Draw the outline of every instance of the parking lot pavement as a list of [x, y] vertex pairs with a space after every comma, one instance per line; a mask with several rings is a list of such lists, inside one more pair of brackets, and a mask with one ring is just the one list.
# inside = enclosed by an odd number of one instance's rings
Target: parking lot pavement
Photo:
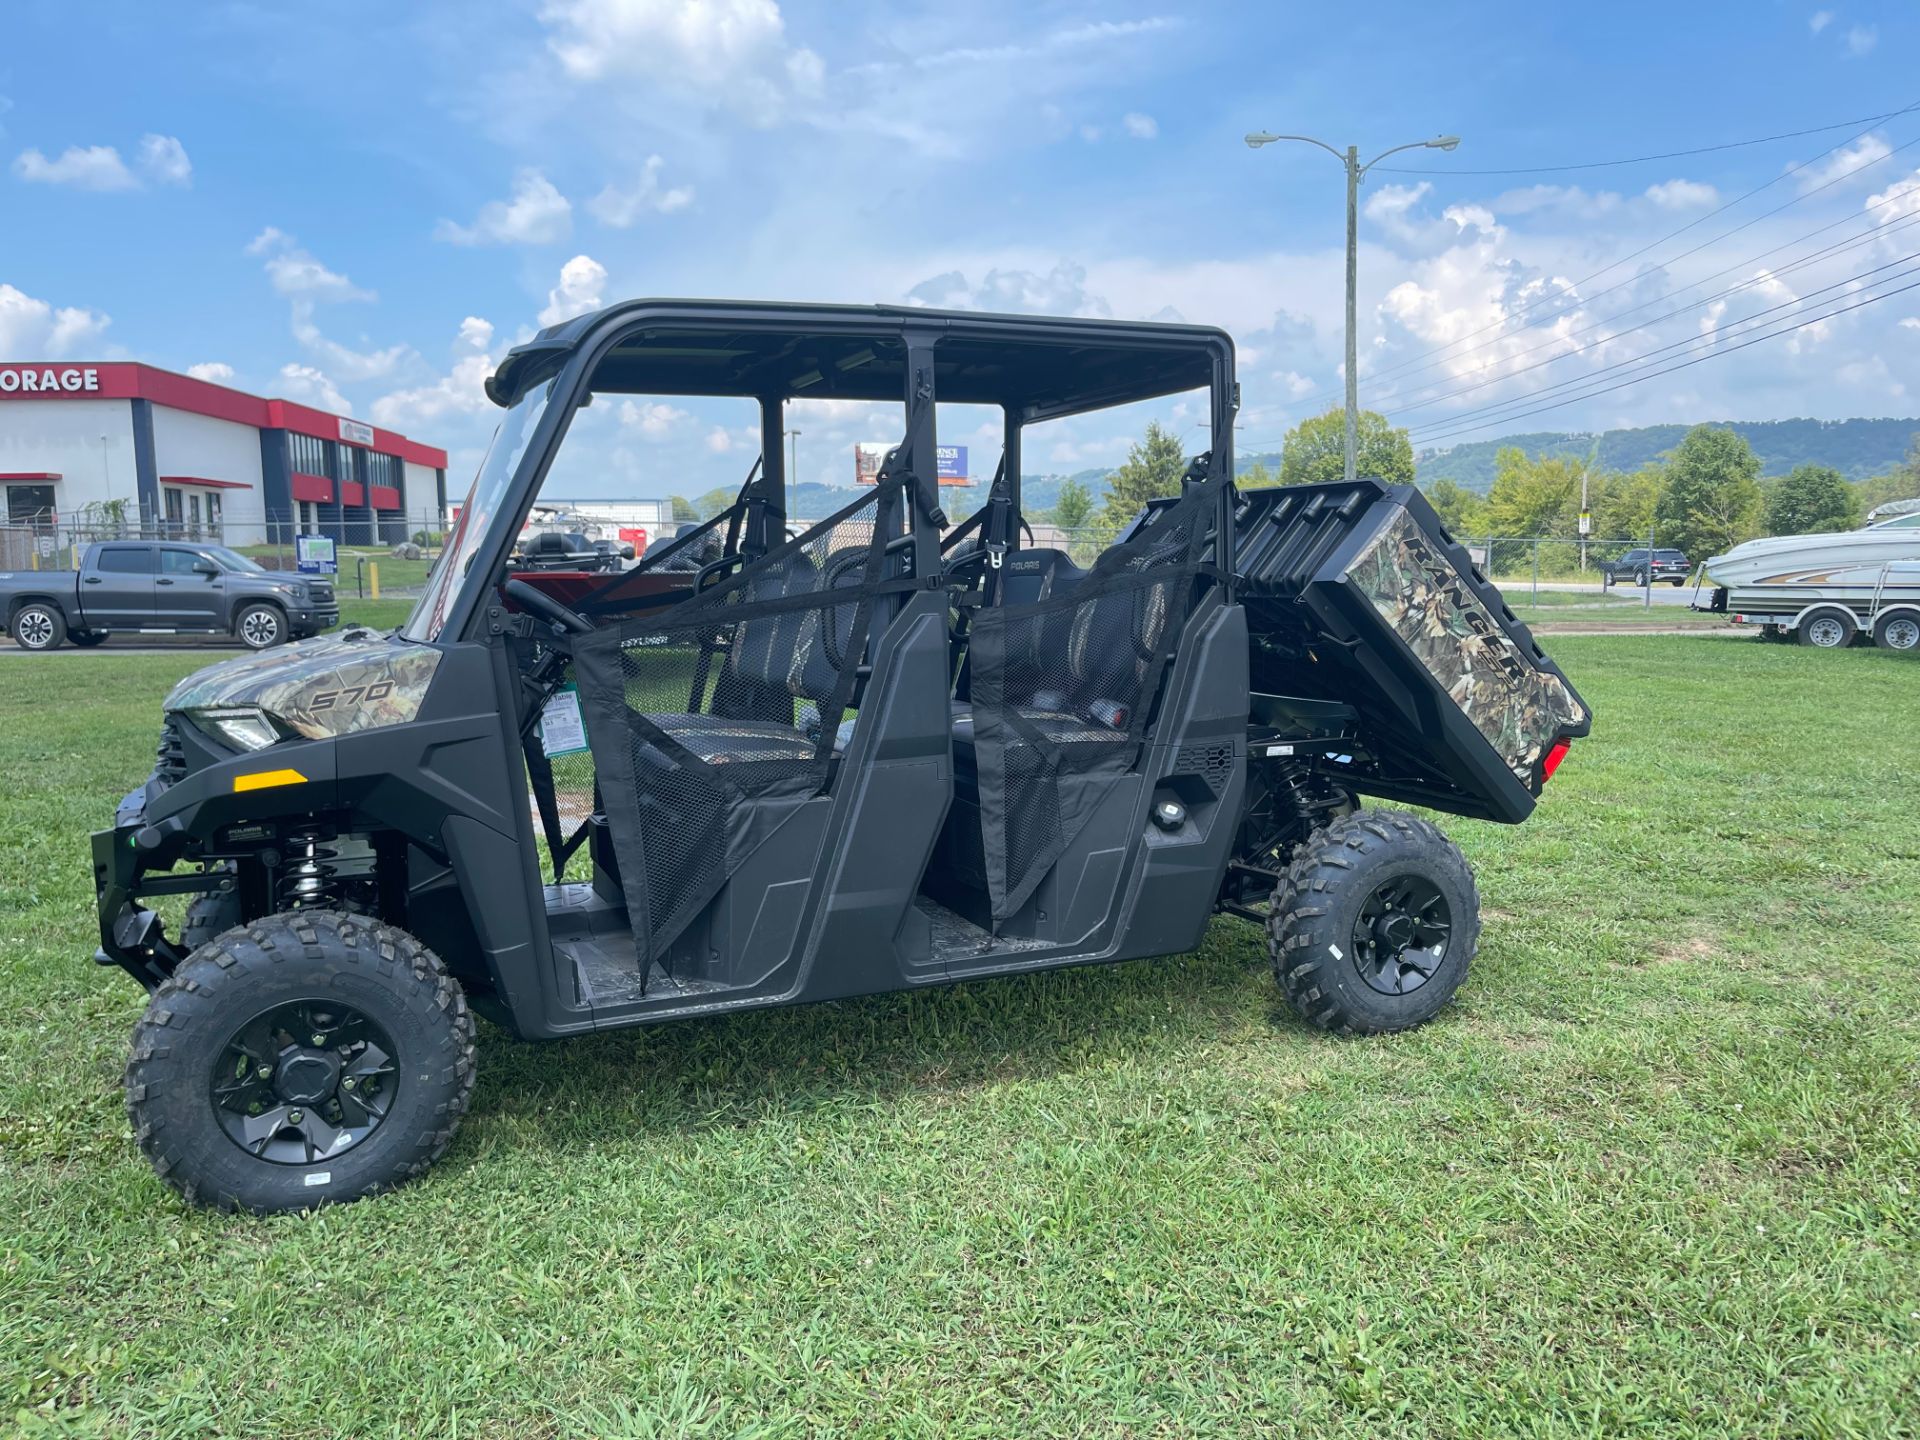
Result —
[[[1597, 582], [1542, 582], [1538, 587], [1542, 592], [1550, 591], [1591, 594], [1597, 604], [1603, 597], [1612, 604], [1627, 600], [1637, 604], [1643, 603], [1645, 596], [1641, 589], [1630, 584], [1604, 588]], [[1653, 588], [1652, 602], [1655, 607], [1673, 606], [1686, 607], [1696, 598], [1692, 584], [1678, 587], [1667, 584], [1656, 584]], [[1533, 588], [1531, 582], [1524, 580], [1510, 580], [1499, 585], [1509, 603], [1525, 603]], [[1708, 592], [1704, 587], [1701, 592], [1703, 602]]]

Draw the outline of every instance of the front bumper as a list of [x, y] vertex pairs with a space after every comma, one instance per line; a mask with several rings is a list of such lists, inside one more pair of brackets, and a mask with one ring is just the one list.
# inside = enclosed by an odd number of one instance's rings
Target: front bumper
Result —
[[297, 635], [306, 636], [336, 626], [340, 619], [340, 610], [335, 603], [290, 607], [288, 611], [289, 628]]
[[117, 807], [114, 826], [91, 834], [100, 942], [95, 963], [120, 966], [150, 991], [158, 988], [185, 955], [185, 950], [165, 935], [160, 915], [139, 902], [149, 896], [217, 891], [235, 884], [231, 871], [209, 869], [177, 875], [159, 872], [170, 871], [184, 840], [184, 829], [176, 819], [147, 824], [146, 808], [157, 781], [152, 780], [124, 797]]

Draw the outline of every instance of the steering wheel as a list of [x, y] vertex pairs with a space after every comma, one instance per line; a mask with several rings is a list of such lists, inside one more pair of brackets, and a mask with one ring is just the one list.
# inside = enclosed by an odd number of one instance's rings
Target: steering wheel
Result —
[[593, 622], [541, 590], [518, 578], [510, 578], [504, 584], [503, 593], [521, 608], [572, 634], [587, 634], [596, 628]]

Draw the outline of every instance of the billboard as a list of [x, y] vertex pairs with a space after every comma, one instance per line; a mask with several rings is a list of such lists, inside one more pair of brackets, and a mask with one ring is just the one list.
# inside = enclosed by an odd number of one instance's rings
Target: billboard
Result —
[[[936, 445], [938, 483], [943, 486], [966, 486], [970, 484], [968, 454], [968, 447], [963, 445]], [[856, 484], [868, 485], [875, 483], [880, 468], [887, 453], [893, 446], [888, 443], [859, 442], [855, 444]]]

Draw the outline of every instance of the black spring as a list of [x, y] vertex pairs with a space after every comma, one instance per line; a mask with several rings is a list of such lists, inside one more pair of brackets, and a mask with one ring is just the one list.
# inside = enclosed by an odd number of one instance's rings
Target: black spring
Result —
[[316, 824], [297, 827], [287, 835], [287, 862], [278, 886], [278, 905], [285, 910], [336, 906], [339, 899], [337, 868], [332, 862], [339, 853], [327, 844], [335, 838], [335, 831]]

